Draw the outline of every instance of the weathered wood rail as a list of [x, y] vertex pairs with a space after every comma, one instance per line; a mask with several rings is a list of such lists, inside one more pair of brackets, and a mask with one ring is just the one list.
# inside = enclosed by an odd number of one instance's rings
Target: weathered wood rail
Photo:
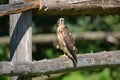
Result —
[[[120, 43], [120, 32], [111, 32], [113, 33], [107, 32], [97, 31], [95, 32], [85, 32], [74, 34], [73, 35], [73, 36], [75, 40], [105, 40], [111, 43], [116, 44], [116, 45]], [[32, 40], [33, 43], [38, 43], [42, 44], [53, 43], [56, 41], [56, 34], [36, 34], [38, 35], [33, 35]], [[9, 42], [10, 40], [8, 36], [2, 36], [4, 37], [0, 37], [0, 44], [9, 44]]]
[[77, 56], [78, 61], [77, 68], [74, 68], [74, 66], [71, 60], [67, 58], [63, 57], [56, 58], [52, 59], [46, 59], [38, 61], [19, 61], [14, 63], [10, 62], [0, 62], [0, 75], [7, 75], [11, 76], [18, 75], [16, 76], [23, 75], [30, 76], [39, 75], [37, 76], [48, 75], [55, 74], [63, 72], [67, 72], [76, 70], [97, 69], [109, 67], [119, 67], [120, 65], [120, 51], [107, 51], [109, 52], [104, 51], [104, 52], [95, 53], [79, 54]]
[[[22, 1], [17, 1], [14, 3], [4, 5], [0, 5], [0, 16], [8, 15], [22, 12], [33, 9], [39, 8], [39, 14], [42, 15], [93, 15], [97, 14], [104, 15], [120, 15], [120, 1], [118, 0], [82, 0], [84, 1], [78, 0], [79, 1], [73, 0], [20, 0]], [[72, 10], [72, 14], [71, 12]]]

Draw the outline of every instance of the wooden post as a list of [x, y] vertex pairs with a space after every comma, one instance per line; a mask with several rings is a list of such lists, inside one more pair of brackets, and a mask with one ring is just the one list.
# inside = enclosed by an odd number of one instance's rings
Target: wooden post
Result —
[[[19, 61], [31, 61], [32, 59], [32, 30], [31, 23], [32, 25], [31, 12], [29, 11], [26, 12], [17, 14], [10, 15], [10, 58], [13, 64]], [[12, 79], [10, 80], [30, 80], [33, 78], [29, 77], [25, 77], [21, 76], [21, 77], [14, 76], [10, 78]], [[9, 3], [14, 3], [16, 1], [21, 1], [19, 0], [9, 0]]]

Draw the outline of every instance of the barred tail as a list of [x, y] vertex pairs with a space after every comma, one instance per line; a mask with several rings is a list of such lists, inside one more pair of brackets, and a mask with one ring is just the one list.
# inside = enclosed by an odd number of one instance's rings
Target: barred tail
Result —
[[77, 67], [77, 59], [76, 54], [67, 54], [68, 58], [70, 58], [71, 59], [73, 63], [75, 68]]

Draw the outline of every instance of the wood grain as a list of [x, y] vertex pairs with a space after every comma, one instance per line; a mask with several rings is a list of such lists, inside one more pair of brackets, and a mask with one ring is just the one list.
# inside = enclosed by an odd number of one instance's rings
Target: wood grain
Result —
[[13, 3], [10, 4], [0, 5], [0, 16], [4, 16], [6, 15], [18, 13], [33, 9], [36, 9], [37, 8], [40, 15], [47, 15], [51, 16], [52, 15], [56, 16], [61, 15], [99, 15], [97, 14], [102, 15], [120, 15], [119, 12], [120, 14], [120, 1], [118, 0], [88, 0], [80, 1], [82, 0], [77, 0], [77, 3], [76, 0], [31, 0], [33, 1], [29, 0], [26, 1], [22, 0], [24, 1], [19, 1], [13, 4]]
[[38, 75], [36, 76], [48, 75], [60, 73], [76, 71], [81, 70], [96, 69], [107, 68], [111, 68], [111, 67], [115, 68], [120, 67], [120, 51], [106, 51], [102, 52], [92, 53], [81, 54], [77, 54], [77, 57], [78, 63], [76, 68], [74, 68], [74, 66], [72, 62], [69, 58], [64, 57], [60, 57], [52, 59], [45, 59], [38, 61], [20, 61], [15, 63], [7, 62], [0, 62], [0, 75], [6, 75], [13, 76], [18, 75], [16, 76], [21, 75], [19, 76], [26, 75], [30, 76], [33, 75], [31, 76]]
[[[32, 24], [31, 13], [30, 11], [26, 12], [17, 14], [14, 14], [10, 15], [10, 59], [12, 64], [16, 63], [20, 61], [31, 61], [32, 59], [32, 30], [31, 26], [32, 28], [31, 24], [32, 26], [31, 22]], [[20, 77], [14, 76], [10, 78], [12, 79], [10, 80], [22, 80], [20, 79], [25, 80], [23, 79], [29, 80], [27, 79], [31, 80], [30, 76], [29, 78], [21, 78], [24, 76], [18, 76]], [[11, 4], [16, 2], [14, 1], [22, 1], [20, 0], [9, 0], [10, 5]]]

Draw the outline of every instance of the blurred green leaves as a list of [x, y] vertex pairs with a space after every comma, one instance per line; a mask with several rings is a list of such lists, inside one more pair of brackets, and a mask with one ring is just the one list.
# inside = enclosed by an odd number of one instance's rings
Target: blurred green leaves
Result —
[[8, 49], [7, 51], [8, 47], [5, 45], [0, 45], [0, 61], [4, 61], [8, 60], [8, 52], [7, 54]]
[[85, 77], [80, 74], [80, 72], [73, 72], [69, 74], [62, 78], [62, 80], [85, 80]]
[[87, 69], [84, 71], [82, 70], [74, 72], [69, 73], [61, 77], [63, 78], [59, 79], [60, 80], [113, 80], [111, 77], [111, 70], [107, 68], [104, 69], [99, 71], [100, 70], [92, 70], [94, 71], [90, 70], [87, 70]]
[[11, 79], [7, 76], [0, 76], [0, 80], [9, 80]]

